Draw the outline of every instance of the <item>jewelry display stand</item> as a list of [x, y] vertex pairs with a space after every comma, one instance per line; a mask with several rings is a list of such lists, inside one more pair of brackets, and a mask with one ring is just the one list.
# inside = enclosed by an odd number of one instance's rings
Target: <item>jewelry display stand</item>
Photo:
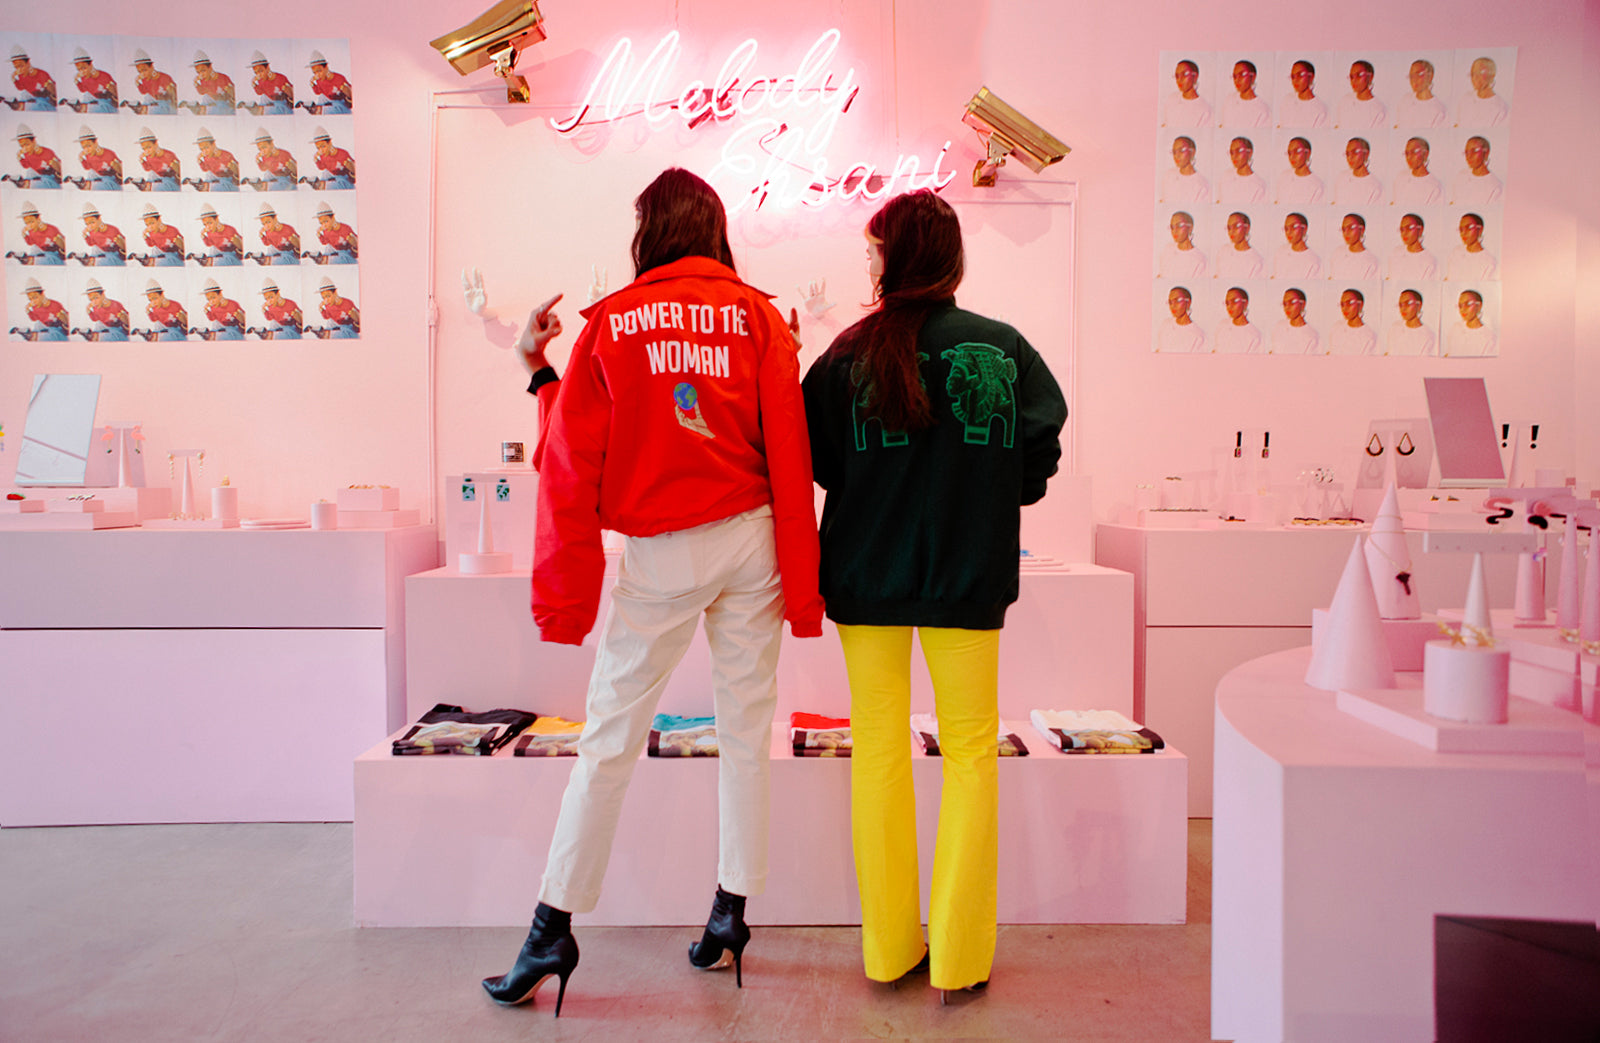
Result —
[[147, 520], [143, 524], [146, 529], [223, 529], [238, 528], [240, 524], [238, 518], [206, 518], [195, 502], [194, 477], [191, 461], [197, 461], [203, 473], [205, 454], [204, 449], [179, 449], [168, 452], [169, 465], [182, 458], [183, 464], [181, 480], [180, 504], [177, 512], [168, 518]]
[[[512, 567], [512, 554], [495, 551], [491, 523], [490, 506], [491, 500], [485, 489], [480, 496], [476, 484], [468, 477], [462, 482], [461, 493], [463, 501], [477, 500], [479, 508], [478, 544], [476, 553], [461, 552], [458, 557], [459, 572], [468, 575], [483, 575], [509, 572]], [[494, 500], [503, 502], [510, 499], [510, 485], [503, 479], [496, 484]]]

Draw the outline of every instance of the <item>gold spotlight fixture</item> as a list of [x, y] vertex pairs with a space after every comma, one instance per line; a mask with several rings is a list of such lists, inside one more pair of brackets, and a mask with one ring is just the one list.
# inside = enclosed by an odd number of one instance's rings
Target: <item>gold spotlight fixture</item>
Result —
[[547, 39], [537, 0], [503, 0], [463, 27], [431, 41], [431, 45], [463, 76], [492, 64], [496, 73], [507, 82], [507, 101], [527, 103], [531, 96], [525, 78], [513, 72], [518, 56], [523, 49]]
[[966, 105], [963, 122], [975, 129], [986, 148], [986, 157], [974, 167], [973, 184], [979, 187], [992, 187], [996, 182], [998, 170], [1010, 157], [1015, 157], [1035, 173], [1063, 159], [1070, 148], [995, 95], [986, 87], [982, 87]]

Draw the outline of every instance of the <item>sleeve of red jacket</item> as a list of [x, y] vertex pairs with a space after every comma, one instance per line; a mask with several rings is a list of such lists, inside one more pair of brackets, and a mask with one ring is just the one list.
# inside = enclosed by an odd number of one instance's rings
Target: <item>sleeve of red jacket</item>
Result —
[[785, 616], [795, 637], [820, 637], [824, 606], [819, 590], [820, 547], [814, 505], [809, 439], [800, 384], [796, 345], [777, 312], [769, 307], [759, 310], [769, 326], [766, 350], [759, 379], [761, 420], [773, 498], [778, 562], [785, 605]]
[[593, 627], [597, 616], [605, 565], [598, 508], [601, 476], [605, 459], [612, 401], [593, 351], [596, 325], [591, 324], [580, 335], [534, 458], [539, 477], [537, 522], [532, 577], [532, 612], [543, 641], [578, 645]]

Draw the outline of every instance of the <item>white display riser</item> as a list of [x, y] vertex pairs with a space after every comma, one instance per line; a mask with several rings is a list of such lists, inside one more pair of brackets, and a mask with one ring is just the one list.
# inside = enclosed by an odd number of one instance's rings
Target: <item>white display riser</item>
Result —
[[384, 632], [380, 629], [224, 630], [0, 630], [0, 656], [8, 679], [0, 687], [0, 714], [30, 734], [0, 757], [0, 826], [19, 826], [190, 822], [341, 821], [352, 819], [350, 759], [368, 746], [385, 715]]
[[[1190, 755], [1189, 815], [1208, 818], [1212, 812], [1212, 738], [1215, 685], [1228, 670], [1257, 656], [1311, 642], [1312, 610], [1328, 607], [1356, 539], [1365, 529], [1338, 527], [1285, 527], [1265, 529], [1176, 530], [1100, 524], [1096, 531], [1096, 561], [1134, 574], [1134, 716]], [[1471, 559], [1465, 554], [1423, 554], [1421, 532], [1406, 532], [1414, 579], [1424, 613], [1464, 604]], [[1491, 604], [1509, 607], [1514, 599], [1515, 556], [1501, 555], [1485, 558]]]
[[351, 820], [354, 812], [351, 762], [363, 749], [405, 723], [403, 575], [437, 565], [437, 536], [432, 526], [398, 530], [346, 532], [147, 531], [0, 533], [0, 665], [0, 715], [33, 728], [54, 726], [61, 734], [16, 745], [0, 762], [0, 826], [170, 822]]
[[[529, 922], [572, 758], [393, 757], [386, 741], [355, 761], [354, 918], [362, 926], [510, 926]], [[1173, 748], [1151, 755], [1067, 755], [1053, 750], [1024, 722], [1017, 730], [1032, 754], [1000, 760], [999, 922], [1004, 923], [1184, 923], [1187, 879], [1186, 758]], [[579, 918], [585, 926], [702, 924], [717, 880], [717, 763], [713, 758], [641, 758], [628, 793], [599, 905]], [[850, 839], [848, 758], [794, 758], [784, 729], [774, 728], [769, 880], [764, 894], [751, 900], [747, 916], [752, 924], [855, 924], [860, 918]], [[932, 869], [942, 760], [915, 753], [913, 762], [924, 913]]]
[[1310, 689], [1303, 681], [1311, 651], [1301, 648], [1252, 661], [1228, 673], [1216, 691], [1216, 815], [1213, 835], [1212, 1036], [1247, 1043], [1434, 1039], [1435, 916], [1444, 915], [1583, 922], [1600, 917], [1600, 728], [1569, 714], [1570, 727], [1581, 733], [1586, 755], [1437, 753], [1339, 710], [1335, 693]]
[[[408, 719], [415, 720], [439, 701], [478, 711], [507, 706], [581, 720], [600, 624], [579, 647], [541, 643], [530, 614], [530, 579], [527, 572], [469, 577], [448, 566], [406, 578]], [[1000, 710], [1003, 718], [1025, 720], [1032, 709], [1111, 709], [1133, 716], [1133, 580], [1128, 573], [1092, 564], [1073, 564], [1059, 571], [1028, 571], [1021, 575], [1019, 601], [1010, 607], [1001, 639]], [[838, 635], [826, 621], [822, 638], [801, 640], [785, 632], [778, 670], [778, 720], [785, 723], [793, 710], [840, 716], [849, 715], [849, 689]], [[662, 712], [701, 716], [712, 713], [710, 654], [702, 627], [668, 685], [657, 708]], [[932, 691], [919, 650], [913, 650], [913, 712], [932, 711]], [[601, 605], [602, 622], [614, 576], [607, 575]]]

